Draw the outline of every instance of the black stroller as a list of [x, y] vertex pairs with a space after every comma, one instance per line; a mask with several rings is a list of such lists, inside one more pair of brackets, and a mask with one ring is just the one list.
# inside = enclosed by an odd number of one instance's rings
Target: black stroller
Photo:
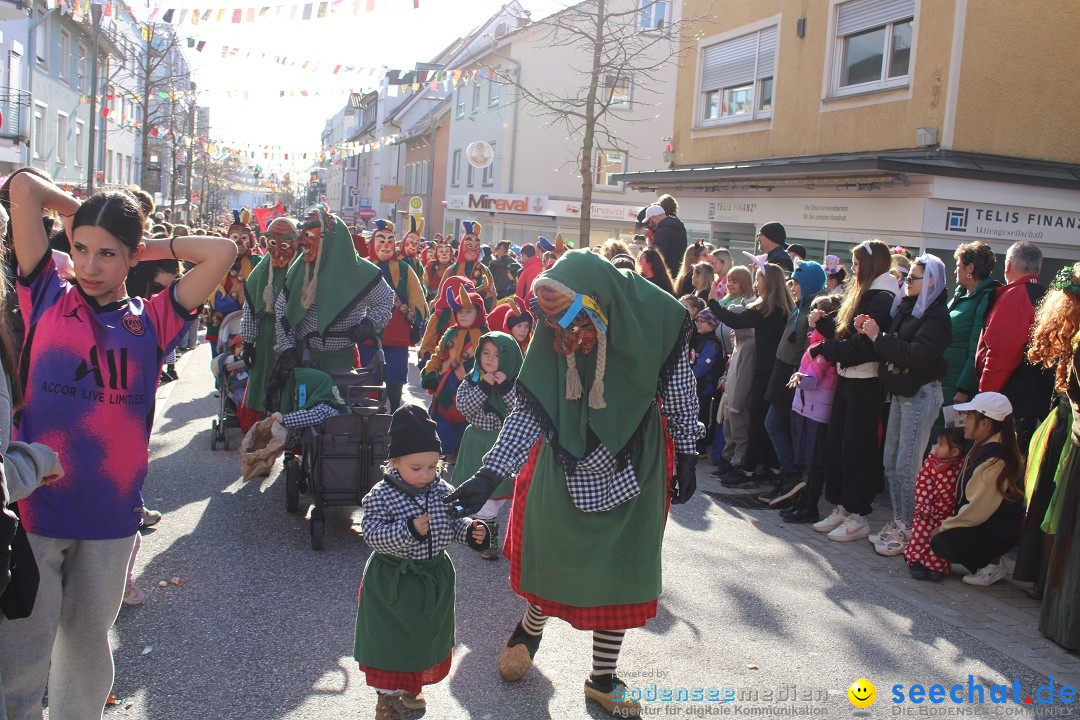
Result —
[[388, 458], [391, 415], [386, 413], [387, 394], [383, 376], [385, 362], [380, 343], [372, 332], [362, 338], [373, 342], [377, 348], [373, 359], [366, 368], [328, 371], [350, 409], [350, 413], [330, 418], [319, 426], [306, 428], [302, 436], [300, 455], [286, 459], [285, 495], [287, 512], [294, 513], [299, 510], [299, 497], [302, 492], [310, 492], [312, 503], [309, 521], [311, 544], [314, 550], [322, 550], [326, 507], [359, 506], [364, 496], [381, 477], [381, 466]]
[[212, 421], [210, 441], [212, 450], [216, 450], [220, 442], [225, 450], [229, 450], [229, 430], [240, 427], [238, 416], [238, 407], [243, 400], [248, 378], [248, 371], [239, 355], [239, 346], [232, 350], [233, 338], [239, 337], [243, 314], [241, 309], [228, 315], [221, 323], [217, 342], [212, 352], [211, 369], [214, 376], [219, 400], [217, 417]]

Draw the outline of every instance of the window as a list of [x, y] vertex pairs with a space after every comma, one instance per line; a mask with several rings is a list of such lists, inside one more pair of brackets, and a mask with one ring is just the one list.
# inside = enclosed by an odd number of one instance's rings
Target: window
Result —
[[639, 19], [638, 26], [640, 31], [657, 31], [662, 30], [667, 23], [668, 2], [665, 0], [638, 0], [639, 8]]
[[467, 163], [467, 176], [466, 185], [471, 188], [473, 186], [475, 179], [475, 171], [476, 169], [471, 163]]
[[460, 174], [462, 154], [462, 149], [454, 149], [452, 156], [451, 181], [451, 185], [457, 187], [460, 183]]
[[414, 179], [414, 164], [407, 164], [405, 168], [405, 172], [404, 189], [406, 193], [413, 193], [414, 189], [413, 185]]
[[481, 182], [483, 186], [492, 186], [494, 183], [494, 175], [496, 155], [494, 151], [496, 146], [494, 142], [491, 143], [493, 153], [491, 161], [487, 166], [482, 169], [482, 173]]
[[84, 122], [80, 120], [76, 120], [74, 134], [75, 158], [75, 166], [82, 167], [85, 163], [86, 148], [84, 144]]
[[912, 44], [915, 0], [854, 0], [838, 6], [836, 22], [836, 67], [833, 94], [840, 95], [906, 86], [908, 78]]
[[60, 34], [60, 61], [58, 73], [60, 80], [68, 82], [70, 73], [69, 66], [71, 62], [70, 46], [71, 44], [71, 37], [68, 31], [61, 29]]
[[488, 86], [488, 106], [490, 107], [498, 105], [500, 101], [500, 86], [494, 77], [489, 79]]
[[104, 170], [104, 177], [106, 182], [111, 182], [113, 179], [113, 150], [106, 150], [106, 158]]
[[36, 102], [34, 107], [33, 128], [33, 155], [34, 159], [42, 159], [45, 157], [46, 137], [46, 127], [45, 120], [47, 113], [47, 106]]
[[56, 126], [56, 160], [58, 164], [63, 165], [67, 164], [68, 148], [68, 134], [69, 118], [65, 113], [58, 112]]
[[632, 100], [632, 82], [628, 76], [606, 74], [601, 77], [601, 92], [602, 102], [613, 108], [630, 108]]
[[136, 182], [133, 176], [133, 171], [134, 165], [132, 156], [128, 156], [126, 159], [126, 168], [127, 184], [133, 184]]
[[777, 42], [777, 28], [773, 26], [765, 29], [705, 47], [702, 54], [701, 103], [700, 119], [703, 124], [712, 125], [727, 122], [752, 121], [770, 116], [772, 107], [773, 80]]
[[623, 172], [625, 168], [625, 154], [619, 151], [609, 150], [600, 150], [597, 155], [595, 166], [595, 185], [599, 188], [615, 190], [623, 188], [623, 184], [612, 179], [610, 175]]
[[480, 108], [481, 90], [481, 81], [479, 77], [476, 77], [472, 89], [472, 100], [471, 109], [472, 113], [478, 112]]
[[463, 118], [465, 115], [465, 99], [464, 94], [465, 90], [464, 85], [456, 89], [457, 96], [456, 113], [456, 118]]
[[78, 46], [78, 54], [76, 71], [77, 75], [76, 82], [76, 86], [79, 92], [86, 93], [89, 85], [88, 58], [88, 51], [87, 47], [80, 43]]
[[48, 53], [47, 32], [47, 28], [48, 20], [44, 18], [39, 18], [40, 22], [35, 29], [34, 39], [35, 49], [35, 56], [38, 67], [43, 69], [47, 69], [47, 57]]

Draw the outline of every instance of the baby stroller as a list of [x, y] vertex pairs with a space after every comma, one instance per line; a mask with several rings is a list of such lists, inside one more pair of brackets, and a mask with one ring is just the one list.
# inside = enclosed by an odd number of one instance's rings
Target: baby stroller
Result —
[[350, 407], [349, 414], [332, 417], [318, 426], [306, 428], [302, 436], [300, 455], [286, 460], [286, 510], [292, 514], [298, 511], [300, 492], [310, 492], [313, 501], [308, 525], [313, 550], [322, 550], [326, 507], [359, 506], [364, 496], [381, 477], [381, 465], [388, 459], [390, 416], [386, 411], [387, 396], [384, 380], [384, 358], [378, 337], [369, 329], [358, 339], [358, 343], [370, 340], [377, 346], [372, 361], [363, 369], [346, 368], [329, 372], [342, 397]]
[[243, 310], [231, 312], [222, 322], [214, 349], [214, 356], [211, 361], [211, 368], [216, 380], [215, 384], [219, 400], [217, 417], [212, 421], [210, 442], [212, 450], [216, 450], [220, 442], [225, 450], [229, 449], [228, 431], [233, 428], [239, 428], [238, 407], [243, 401], [248, 379], [248, 370], [240, 356], [243, 341], [240, 332]]

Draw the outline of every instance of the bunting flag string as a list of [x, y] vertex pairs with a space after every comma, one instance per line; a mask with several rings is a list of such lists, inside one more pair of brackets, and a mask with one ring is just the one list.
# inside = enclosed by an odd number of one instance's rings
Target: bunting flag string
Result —
[[[243, 24], [272, 19], [280, 19], [292, 22], [299, 20], [328, 19], [332, 16], [358, 15], [364, 12], [372, 12], [375, 8], [375, 0], [326, 0], [319, 2], [313, 2], [241, 8], [182, 9], [173, 7], [158, 6], [151, 10], [149, 17], [150, 22], [160, 22], [177, 25], [215, 23]], [[415, 11], [419, 9], [420, 0], [413, 0], [412, 6]]]

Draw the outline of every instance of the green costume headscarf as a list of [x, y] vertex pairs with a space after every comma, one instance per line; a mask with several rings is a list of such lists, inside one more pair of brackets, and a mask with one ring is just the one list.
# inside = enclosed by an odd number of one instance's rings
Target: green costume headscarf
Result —
[[333, 407], [340, 413], [344, 414], [349, 412], [349, 407], [343, 399], [332, 379], [325, 371], [308, 368], [296, 368], [294, 372], [294, 400], [296, 409], [309, 409], [324, 403]]
[[[258, 325], [258, 332], [255, 340], [256, 354], [256, 363], [249, 371], [249, 385], [245, 400], [245, 406], [254, 411], [263, 411], [266, 388], [269, 381], [276, 357], [274, 350], [276, 336], [273, 304], [284, 286], [288, 268], [274, 268], [271, 263], [271, 255], [264, 255], [244, 283], [246, 300]], [[265, 306], [264, 292], [271, 275], [273, 282], [270, 308]]]
[[[505, 374], [507, 378], [504, 384], [508, 386], [513, 384], [519, 373], [523, 360], [520, 347], [515, 338], [503, 332], [491, 331], [481, 337], [474, 356], [474, 366], [470, 377], [473, 383], [483, 382], [481, 378], [484, 372], [480, 365], [480, 355], [485, 343], [489, 341], [495, 345], [499, 354], [498, 370]], [[495, 412], [505, 419], [509, 411], [502, 394], [497, 386], [490, 391], [488, 403]]]
[[[317, 290], [313, 305], [317, 311], [317, 334], [324, 335], [331, 323], [348, 310], [368, 292], [373, 284], [381, 281], [381, 273], [375, 265], [357, 255], [348, 228], [339, 217], [319, 209], [323, 222], [321, 241], [315, 272]], [[309, 309], [303, 306], [302, 296], [306, 265], [302, 256], [290, 267], [286, 280], [287, 301], [285, 319], [287, 327], [296, 328]]]
[[586, 356], [575, 354], [584, 389], [579, 400], [566, 399], [567, 358], [553, 349], [554, 329], [539, 321], [517, 380], [525, 401], [536, 404], [549, 442], [555, 451], [560, 465], [567, 471], [594, 449], [596, 440], [619, 458], [620, 466], [629, 460], [630, 446], [642, 427], [658, 392], [658, 378], [671, 367], [690, 334], [689, 314], [678, 300], [635, 272], [616, 269], [610, 262], [588, 250], [572, 250], [565, 253], [554, 266], [542, 275], [592, 299], [606, 317], [606, 362], [599, 373], [607, 390], [603, 395], [604, 408], [590, 407], [589, 397], [597, 377], [596, 367], [600, 348]]

